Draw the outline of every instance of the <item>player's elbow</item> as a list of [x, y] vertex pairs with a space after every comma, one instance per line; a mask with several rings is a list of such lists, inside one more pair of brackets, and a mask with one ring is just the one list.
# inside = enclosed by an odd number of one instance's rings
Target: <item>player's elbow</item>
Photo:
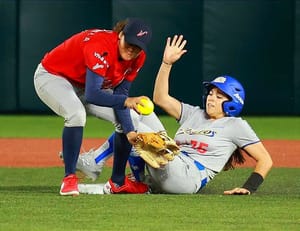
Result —
[[152, 99], [155, 104], [158, 105], [159, 101], [159, 96], [157, 92], [155, 91], [154, 90]]
[[155, 104], [160, 107], [163, 108], [165, 108], [165, 105], [169, 102], [163, 97], [159, 97], [154, 95], [153, 98], [153, 100], [154, 104]]
[[153, 94], [153, 102], [157, 105], [159, 105], [159, 100], [157, 95], [155, 94]]
[[153, 96], [153, 101], [156, 105], [161, 106], [165, 105], [164, 104], [168, 103], [168, 101], [169, 95], [167, 94], [163, 94], [160, 92], [154, 91]]
[[266, 168], [271, 169], [273, 165], [273, 161], [269, 153], [268, 152], [266, 156], [265, 154], [263, 161], [264, 159], [264, 164]]
[[273, 165], [273, 161], [271, 157], [269, 156], [265, 162], [266, 169], [267, 168], [270, 170], [271, 169]]
[[262, 170], [262, 174], [264, 178], [265, 178], [268, 173], [271, 169], [273, 165], [273, 162], [271, 157], [270, 156], [266, 156], [266, 157], [259, 161], [259, 165], [262, 167], [258, 168]]

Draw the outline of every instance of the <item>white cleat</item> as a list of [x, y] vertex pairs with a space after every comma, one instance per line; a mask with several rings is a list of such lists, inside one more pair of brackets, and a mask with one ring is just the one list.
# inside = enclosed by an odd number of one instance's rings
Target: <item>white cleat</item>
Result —
[[[79, 155], [78, 160], [76, 166], [76, 170], [77, 170], [85, 176], [83, 177], [85, 177], [94, 181], [99, 177], [105, 164], [105, 160], [100, 161], [97, 165], [94, 157], [97, 156], [97, 155], [93, 149], [92, 148], [89, 152], [83, 153]], [[61, 152], [59, 152], [59, 157], [63, 162], [63, 153]]]
[[77, 162], [76, 169], [84, 174], [85, 176], [93, 181], [94, 181], [98, 178], [102, 171], [105, 161], [100, 161], [97, 165], [94, 157], [97, 156], [93, 149], [92, 148], [89, 152], [80, 154]]

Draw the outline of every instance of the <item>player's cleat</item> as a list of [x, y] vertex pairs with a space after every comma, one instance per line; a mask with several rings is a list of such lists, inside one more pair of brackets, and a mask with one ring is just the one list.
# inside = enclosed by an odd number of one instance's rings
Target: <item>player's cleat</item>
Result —
[[86, 177], [94, 181], [98, 178], [102, 171], [103, 167], [105, 164], [105, 160], [103, 160], [96, 164], [94, 156], [97, 156], [92, 148], [89, 152], [85, 153], [79, 155], [76, 167], [76, 169], [83, 173]]
[[126, 175], [124, 185], [120, 186], [119, 186], [114, 183], [113, 183], [111, 179], [104, 185], [103, 189], [103, 193], [106, 194], [144, 194], [149, 193], [149, 187], [145, 184], [141, 182], [138, 182], [128, 178]]
[[[95, 159], [96, 154], [94, 150], [92, 148], [89, 152], [80, 154], [76, 165], [76, 170], [80, 171], [79, 172], [78, 174], [83, 177], [85, 177], [94, 181], [98, 178], [101, 173], [106, 160], [104, 159], [100, 160], [98, 164], [96, 164]], [[63, 162], [63, 153], [61, 152], [59, 152], [59, 157]]]
[[64, 178], [61, 187], [60, 191], [60, 195], [66, 196], [68, 195], [75, 196], [79, 195], [78, 184], [78, 179], [76, 175], [75, 174], [71, 174], [65, 177]]

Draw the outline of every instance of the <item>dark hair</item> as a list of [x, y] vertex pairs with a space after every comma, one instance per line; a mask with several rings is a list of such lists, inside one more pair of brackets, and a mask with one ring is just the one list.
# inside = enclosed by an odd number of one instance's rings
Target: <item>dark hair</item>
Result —
[[120, 33], [122, 30], [123, 32], [124, 27], [128, 24], [129, 19], [125, 19], [125, 20], [118, 21], [113, 28], [113, 32], [114, 30], [115, 32]]
[[240, 149], [236, 149], [232, 154], [229, 159], [225, 165], [223, 169], [224, 171], [231, 170], [235, 168], [234, 166], [238, 164], [239, 165], [243, 164], [245, 161], [245, 159]]

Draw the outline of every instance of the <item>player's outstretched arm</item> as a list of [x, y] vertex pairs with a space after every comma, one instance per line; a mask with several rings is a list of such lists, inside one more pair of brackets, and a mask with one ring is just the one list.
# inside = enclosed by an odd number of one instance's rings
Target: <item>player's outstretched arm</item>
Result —
[[240, 188], [235, 188], [231, 190], [225, 191], [224, 192], [225, 195], [249, 195], [255, 192], [258, 188], [263, 182], [271, 168], [273, 163], [270, 155], [264, 146], [261, 142], [257, 142], [259, 143], [252, 144], [245, 147], [245, 151], [256, 160], [256, 165], [254, 171], [249, 177], [242, 187]]
[[161, 65], [156, 78], [153, 94], [153, 99], [154, 103], [160, 107], [171, 116], [177, 119], [179, 119], [181, 111], [181, 103], [175, 98], [169, 95], [169, 79], [170, 73], [172, 66], [183, 54], [187, 52], [184, 48], [187, 42], [188, 41], [184, 40], [182, 35], [175, 35], [172, 39], [168, 36], [163, 56], [162, 64]]

